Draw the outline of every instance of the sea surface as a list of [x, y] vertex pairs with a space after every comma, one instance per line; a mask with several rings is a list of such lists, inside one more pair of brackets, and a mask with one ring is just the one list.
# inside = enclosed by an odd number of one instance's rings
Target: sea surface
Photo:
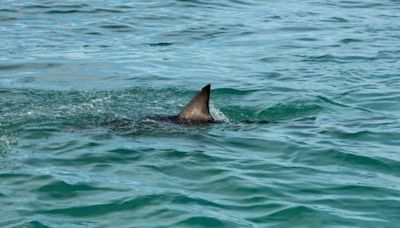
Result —
[[[399, 227], [400, 221], [400, 0], [307, 0], [303, 1], [253, 0], [164, 0], [110, 1], [2, 0], [0, 6], [0, 227], [328, 227]], [[211, 113], [221, 124], [186, 125], [157, 121], [153, 116], [177, 115], [195, 93], [208, 83], [212, 84]]]

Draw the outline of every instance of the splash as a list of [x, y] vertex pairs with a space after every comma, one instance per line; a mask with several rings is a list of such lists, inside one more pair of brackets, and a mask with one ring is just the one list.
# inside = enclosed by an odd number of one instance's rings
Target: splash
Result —
[[215, 120], [223, 122], [230, 122], [230, 120], [222, 111], [217, 108], [212, 104], [210, 104], [210, 110], [211, 114], [214, 118]]

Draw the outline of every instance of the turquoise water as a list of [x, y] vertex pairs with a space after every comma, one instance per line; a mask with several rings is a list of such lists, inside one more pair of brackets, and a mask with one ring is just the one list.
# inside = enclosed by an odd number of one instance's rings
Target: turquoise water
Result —
[[[127, 1], [2, 1], [0, 12], [0, 227], [298, 227], [399, 227], [400, 213], [400, 2], [395, 0], [335, 1], [255, 1], [225, 0], [210, 2], [201, 0]], [[153, 121], [152, 116], [177, 114], [196, 92], [207, 83], [212, 83], [211, 103], [213, 116], [224, 123], [211, 125], [189, 126]]]

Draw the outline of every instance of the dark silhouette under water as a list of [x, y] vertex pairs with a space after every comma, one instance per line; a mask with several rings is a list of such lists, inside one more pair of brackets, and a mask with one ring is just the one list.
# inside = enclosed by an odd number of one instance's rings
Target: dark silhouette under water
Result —
[[[171, 126], [158, 125], [163, 122], [182, 125], [197, 125], [218, 124], [222, 124], [226, 122], [219, 120], [217, 120], [211, 116], [209, 109], [209, 104], [211, 89], [211, 84], [208, 84], [201, 89], [189, 102], [182, 110], [178, 115], [164, 115], [148, 116], [145, 118], [136, 121], [131, 119], [126, 118], [122, 118], [114, 119], [106, 124], [111, 125], [111, 128], [118, 132], [135, 133], [138, 131], [144, 131], [148, 130], [151, 131], [157, 128], [170, 128]], [[266, 120], [242, 120], [238, 123], [253, 124], [262, 124], [275, 123], [277, 122]]]

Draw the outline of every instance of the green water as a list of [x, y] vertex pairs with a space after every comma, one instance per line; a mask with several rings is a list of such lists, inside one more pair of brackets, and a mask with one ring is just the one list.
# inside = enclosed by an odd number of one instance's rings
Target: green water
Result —
[[[400, 4], [396, 1], [216, 1], [86, 1], [30, 1], [5, 1], [0, 7], [0, 227], [398, 227], [400, 220]], [[221, 124], [185, 126], [156, 120], [155, 116], [176, 115], [199, 89], [208, 83], [212, 84], [211, 113]]]

